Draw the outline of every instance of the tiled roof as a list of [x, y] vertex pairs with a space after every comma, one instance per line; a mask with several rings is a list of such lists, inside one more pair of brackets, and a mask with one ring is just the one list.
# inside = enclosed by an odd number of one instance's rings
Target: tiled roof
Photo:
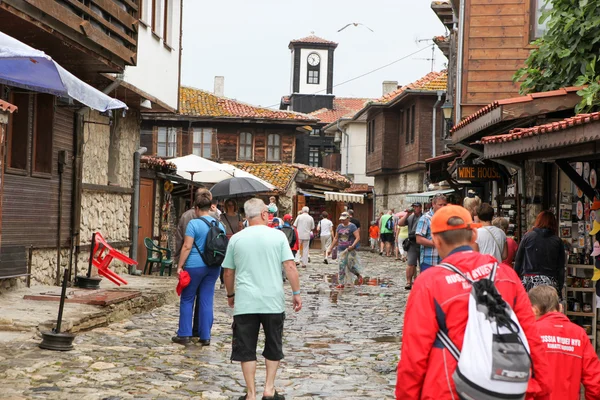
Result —
[[333, 109], [329, 109], [325, 108], [314, 111], [310, 115], [319, 119], [323, 123], [329, 124], [343, 117], [350, 117], [363, 108], [366, 102], [372, 100], [367, 98], [340, 98], [336, 97], [333, 101]]
[[394, 100], [406, 91], [409, 90], [420, 90], [429, 91], [446, 90], [447, 86], [447, 69], [439, 72], [432, 72], [428, 74], [416, 81], [407, 85], [400, 87], [400, 88], [385, 95], [376, 100], [375, 103], [385, 104]]
[[2, 100], [0, 100], [0, 110], [5, 111], [7, 111], [11, 113], [18, 110], [18, 107], [12, 104]]
[[310, 177], [316, 178], [325, 182], [331, 183], [344, 184], [350, 186], [352, 182], [344, 176], [334, 171], [325, 168], [319, 167], [312, 167], [307, 165], [301, 164], [291, 164], [297, 168], [306, 175]]
[[481, 139], [481, 143], [486, 144], [508, 142], [522, 139], [528, 137], [536, 136], [552, 132], [562, 131], [576, 126], [583, 125], [596, 121], [600, 121], [600, 112], [596, 112], [589, 114], [582, 114], [559, 121], [528, 128], [518, 128], [511, 130], [508, 134], [485, 137]]
[[289, 186], [296, 176], [298, 171], [299, 170], [290, 164], [280, 163], [275, 164], [267, 163], [255, 163], [233, 162], [227, 162], [235, 167], [250, 173], [261, 179], [265, 180], [275, 186], [279, 192], [286, 192]]
[[373, 188], [367, 184], [355, 184], [353, 183], [350, 187], [343, 190], [343, 192], [350, 193], [361, 193], [370, 192]]
[[326, 44], [333, 45], [337, 46], [338, 43], [324, 39], [314, 35], [312, 34], [308, 36], [300, 39], [291, 40], [290, 45], [299, 43], [312, 44]]
[[277, 120], [313, 122], [317, 119], [309, 115], [290, 111], [275, 110], [267, 108], [250, 105], [239, 101], [217, 96], [209, 92], [203, 90], [187, 87], [180, 87], [180, 107], [179, 114], [188, 116], [214, 118], [243, 118], [254, 119]]
[[567, 87], [552, 91], [533, 93], [523, 96], [515, 97], [496, 101], [478, 110], [478, 111], [462, 120], [451, 129], [452, 133], [468, 125], [479, 118], [489, 113], [500, 106], [519, 103], [530, 102], [538, 98], [543, 98], [568, 95], [568, 93], [580, 91], [584, 87]]

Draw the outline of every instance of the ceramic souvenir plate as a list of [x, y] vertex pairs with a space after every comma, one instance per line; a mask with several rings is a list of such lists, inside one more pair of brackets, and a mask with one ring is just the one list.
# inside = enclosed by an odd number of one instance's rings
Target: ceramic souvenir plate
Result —
[[596, 188], [597, 182], [596, 170], [594, 169], [593, 168], [590, 172], [590, 176], [589, 181], [590, 185], [592, 188]]
[[590, 222], [594, 222], [592, 221], [596, 220], [596, 211], [592, 211], [594, 210], [590, 211], [590, 219], [589, 217]]
[[589, 220], [590, 212], [590, 203], [586, 201], [584, 204], [584, 218], [585, 220]]
[[581, 162], [577, 162], [575, 166], [576, 172], [581, 176], [583, 172], [583, 163]]
[[577, 196], [578, 198], [582, 198], [583, 196], [583, 191], [577, 187], [576, 189], [577, 193]]
[[586, 181], [589, 179], [590, 171], [590, 164], [587, 162], [585, 162], [583, 168], [583, 176]]
[[582, 219], [583, 219], [584, 214], [584, 210], [583, 203], [580, 201], [578, 201], [577, 204], [577, 218], [581, 220]]

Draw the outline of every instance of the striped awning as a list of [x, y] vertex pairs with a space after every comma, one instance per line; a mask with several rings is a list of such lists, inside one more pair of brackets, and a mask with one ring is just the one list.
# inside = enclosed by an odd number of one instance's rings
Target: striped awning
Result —
[[406, 195], [404, 202], [408, 203], [415, 202], [425, 203], [429, 202], [432, 197], [437, 194], [449, 194], [454, 192], [454, 189], [441, 189], [443, 190], [438, 190], [426, 192], [416, 193]]
[[339, 201], [351, 203], [357, 203], [364, 204], [364, 194], [357, 194], [338, 192], [324, 192], [326, 201]]

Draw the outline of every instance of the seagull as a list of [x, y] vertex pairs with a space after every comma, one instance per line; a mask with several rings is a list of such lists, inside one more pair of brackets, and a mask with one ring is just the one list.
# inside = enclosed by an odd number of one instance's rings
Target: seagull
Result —
[[372, 32], [375, 32], [372, 29], [365, 25], [361, 23], [350, 23], [345, 26], [337, 31], [338, 32], [340, 32], [348, 27], [352, 25], [355, 26], [355, 27], [360, 25], [363, 26], [368, 29]]

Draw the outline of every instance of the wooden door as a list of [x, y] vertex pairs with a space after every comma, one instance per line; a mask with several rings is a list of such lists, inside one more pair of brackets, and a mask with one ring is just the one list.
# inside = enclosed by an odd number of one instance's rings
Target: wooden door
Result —
[[370, 220], [369, 210], [368, 203], [365, 202], [364, 204], [356, 203], [353, 204], [354, 208], [354, 217], [360, 221], [361, 226], [360, 230], [361, 244], [363, 245], [367, 245], [369, 241], [368, 236], [368, 232]]
[[139, 216], [138, 237], [138, 242], [137, 255], [138, 267], [136, 268], [143, 270], [146, 260], [147, 253], [144, 243], [144, 238], [153, 238], [154, 216], [154, 205], [155, 201], [154, 192], [154, 180], [150, 179], [142, 178], [140, 182], [140, 202], [138, 216]]

